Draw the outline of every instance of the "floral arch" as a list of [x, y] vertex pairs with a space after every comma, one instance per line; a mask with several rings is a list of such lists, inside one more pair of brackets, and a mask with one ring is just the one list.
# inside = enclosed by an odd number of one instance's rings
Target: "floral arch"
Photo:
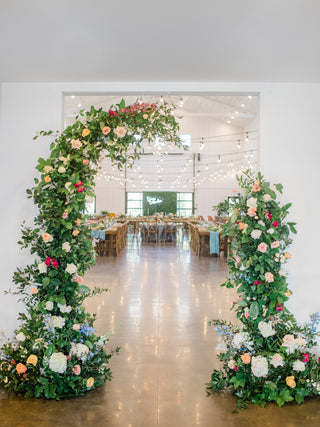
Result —
[[[12, 277], [16, 287], [15, 293], [20, 294], [28, 313], [19, 313], [21, 324], [16, 331], [16, 339], [0, 347], [0, 380], [6, 388], [29, 397], [45, 397], [51, 399], [80, 395], [112, 379], [108, 361], [118, 349], [106, 351], [109, 334], [97, 336], [93, 327], [95, 316], [85, 312], [81, 304], [85, 298], [107, 290], [97, 288], [90, 290], [83, 282], [84, 273], [94, 263], [95, 257], [89, 230], [81, 213], [85, 208], [86, 197], [94, 195], [94, 179], [101, 157], [108, 157], [120, 168], [128, 160], [132, 163], [143, 151], [142, 140], [152, 141], [157, 137], [180, 147], [180, 140], [178, 134], [179, 126], [172, 112], [174, 108], [165, 103], [159, 104], [136, 103], [127, 107], [123, 101], [106, 111], [92, 107], [89, 111], [79, 113], [74, 124], [66, 128], [50, 145], [51, 153], [47, 159], [39, 158], [37, 168], [41, 174], [41, 178], [35, 178], [35, 187], [26, 191], [40, 211], [34, 220], [34, 228], [23, 227], [20, 245], [35, 256], [34, 262], [24, 268], [18, 268]], [[53, 132], [41, 131], [38, 136], [49, 135]]]

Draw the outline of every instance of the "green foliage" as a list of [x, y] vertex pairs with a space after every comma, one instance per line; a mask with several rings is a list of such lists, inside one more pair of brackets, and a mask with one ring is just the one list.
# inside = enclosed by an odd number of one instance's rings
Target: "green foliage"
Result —
[[243, 326], [238, 327], [220, 320], [210, 321], [223, 340], [220, 344], [218, 357], [222, 364], [222, 370], [213, 372], [212, 381], [208, 385], [208, 391], [212, 393], [221, 390], [229, 390], [239, 398], [238, 406], [242, 408], [251, 402], [264, 407], [267, 402], [275, 401], [279, 406], [294, 400], [299, 404], [303, 402], [306, 396], [318, 395], [320, 391], [320, 368], [319, 359], [316, 355], [316, 345], [317, 327], [320, 323], [320, 317], [318, 313], [311, 316], [311, 322], [303, 327], [298, 325], [293, 315], [284, 306], [291, 294], [287, 286], [284, 264], [292, 257], [286, 249], [291, 242], [290, 233], [296, 233], [295, 223], [286, 221], [291, 202], [282, 206], [277, 199], [276, 191], [282, 193], [282, 185], [278, 184], [272, 187], [260, 173], [254, 179], [248, 171], [238, 178], [243, 194], [230, 210], [231, 216], [230, 220], [223, 228], [223, 234], [232, 238], [232, 252], [228, 258], [229, 272], [226, 282], [222, 286], [229, 288], [236, 288], [239, 298], [233, 304], [237, 317]]
[[[82, 282], [85, 271], [95, 263], [95, 253], [86, 219], [81, 213], [85, 209], [86, 197], [94, 196], [94, 178], [99, 166], [99, 158], [104, 155], [120, 168], [127, 162], [131, 165], [143, 151], [142, 140], [152, 141], [157, 137], [180, 147], [179, 126], [172, 114], [172, 108], [167, 105], [136, 104], [126, 107], [124, 100], [108, 111], [91, 107], [90, 111], [81, 111], [73, 125], [67, 127], [50, 145], [51, 153], [47, 159], [39, 158], [36, 168], [41, 176], [34, 179], [35, 186], [27, 191], [27, 196], [33, 199], [39, 212], [34, 221], [34, 227], [22, 226], [22, 235], [19, 245], [34, 255], [33, 263], [23, 268], [18, 268], [13, 276], [14, 289], [7, 292], [19, 294], [26, 307], [26, 313], [20, 313], [21, 326], [15, 331], [17, 337], [11, 341], [6, 341], [0, 349], [0, 382], [8, 389], [29, 397], [43, 397], [51, 399], [81, 395], [111, 379], [111, 374], [108, 364], [110, 359], [119, 349], [109, 349], [109, 334], [98, 336], [93, 327], [95, 316], [85, 312], [81, 305], [86, 297], [102, 294], [108, 290], [97, 288], [91, 289]], [[52, 131], [41, 131], [34, 137], [53, 135]], [[137, 133], [141, 139], [136, 140]]]

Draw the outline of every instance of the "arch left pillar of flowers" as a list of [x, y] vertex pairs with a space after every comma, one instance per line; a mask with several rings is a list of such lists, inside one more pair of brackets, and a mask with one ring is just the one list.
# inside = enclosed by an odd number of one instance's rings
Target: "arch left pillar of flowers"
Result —
[[[93, 327], [95, 315], [87, 314], [81, 304], [85, 298], [107, 290], [97, 288], [91, 290], [83, 284], [84, 272], [96, 261], [89, 230], [83, 215], [87, 196], [94, 196], [94, 177], [99, 167], [99, 160], [103, 157], [108, 157], [120, 168], [128, 160], [132, 163], [143, 151], [142, 140], [153, 141], [156, 137], [179, 146], [180, 142], [178, 134], [179, 126], [172, 114], [173, 106], [139, 103], [126, 107], [123, 101], [108, 111], [91, 107], [90, 111], [80, 113], [73, 125], [66, 128], [50, 145], [51, 153], [47, 159], [39, 159], [37, 167], [42, 177], [35, 179], [35, 187], [26, 191], [40, 210], [34, 221], [35, 226], [22, 228], [22, 238], [19, 244], [35, 255], [34, 262], [26, 267], [17, 269], [13, 277], [16, 288], [26, 306], [27, 314], [20, 313], [21, 326], [15, 331], [16, 338], [0, 347], [0, 381], [6, 389], [31, 397], [57, 398], [81, 395], [111, 379], [111, 374], [108, 362], [117, 349], [109, 352], [105, 350], [109, 334], [97, 336]], [[42, 131], [39, 135], [47, 135], [51, 133]]]

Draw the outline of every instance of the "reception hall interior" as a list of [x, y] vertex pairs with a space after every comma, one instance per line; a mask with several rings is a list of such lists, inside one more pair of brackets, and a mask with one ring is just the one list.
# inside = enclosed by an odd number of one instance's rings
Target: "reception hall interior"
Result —
[[[314, 56], [314, 41], [320, 36], [318, 22], [319, 5], [315, 1], [254, 4], [250, 1], [204, 2], [203, 7], [182, 2], [155, 4], [153, 12], [149, 3], [108, 5], [100, 0], [43, 3], [15, 1], [0, 4], [3, 20], [0, 74], [1, 233], [3, 240], [0, 251], [0, 427], [69, 427], [114, 426], [141, 427], [320, 426], [319, 397], [306, 397], [303, 405], [284, 394], [278, 400], [270, 398], [266, 406], [250, 403], [246, 408], [237, 406], [240, 393], [210, 391], [211, 372], [222, 367], [218, 357], [224, 350], [214, 319], [240, 328], [245, 315], [254, 320], [254, 306], [262, 296], [254, 297], [249, 309], [235, 287], [221, 285], [237, 276], [250, 282], [244, 270], [250, 268], [251, 261], [234, 272], [241, 260], [235, 251], [237, 236], [230, 231], [230, 223], [242, 231], [239, 218], [252, 208], [258, 224], [257, 207], [249, 201], [261, 190], [276, 195], [281, 206], [290, 204], [288, 218], [296, 228], [281, 283], [288, 282], [290, 300], [275, 300], [271, 309], [283, 311], [284, 302], [300, 325], [310, 321], [310, 314], [319, 312], [318, 231], [319, 134], [320, 60]], [[253, 193], [242, 188], [238, 179], [247, 173], [254, 177], [261, 172], [262, 178], [253, 178]], [[252, 281], [253, 292], [272, 285], [258, 280]], [[238, 348], [252, 360], [256, 355], [249, 342], [247, 349]], [[295, 386], [293, 369], [286, 386], [292, 394]], [[263, 206], [260, 213], [266, 222], [273, 215]], [[295, 351], [281, 347], [280, 360]], [[254, 231], [243, 245], [256, 243]], [[285, 236], [271, 248], [284, 247]], [[303, 367], [308, 365], [310, 355], [304, 352]], [[16, 15], [13, 2], [21, 7], [21, 14]], [[240, 319], [235, 308], [247, 310]], [[175, 137], [164, 138], [174, 128]], [[280, 224], [272, 218], [274, 230]], [[18, 349], [27, 346], [32, 353]], [[269, 203], [261, 196], [258, 203]], [[42, 379], [37, 385], [36, 371]]]

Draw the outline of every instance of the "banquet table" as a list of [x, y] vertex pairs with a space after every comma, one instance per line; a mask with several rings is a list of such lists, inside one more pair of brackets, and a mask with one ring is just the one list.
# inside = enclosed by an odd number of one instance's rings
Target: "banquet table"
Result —
[[[153, 233], [148, 237], [148, 231], [152, 225], [153, 226], [156, 227], [157, 231], [157, 241], [159, 242], [164, 241], [169, 242], [176, 241], [176, 234], [177, 228], [176, 224], [172, 223], [162, 222], [155, 223], [149, 222], [143, 222], [140, 226], [141, 231], [142, 239], [144, 242], [151, 241], [156, 241], [155, 237]], [[172, 235], [171, 233], [167, 235], [165, 240], [165, 235], [164, 231], [166, 225], [170, 226], [172, 231]]]
[[198, 255], [203, 256], [209, 256], [215, 254], [219, 256], [223, 251], [223, 257], [227, 257], [228, 253], [228, 238], [222, 236], [221, 232], [209, 230], [203, 226], [199, 225], [190, 224], [190, 227], [193, 227], [194, 233], [197, 233], [199, 237], [199, 242]]

